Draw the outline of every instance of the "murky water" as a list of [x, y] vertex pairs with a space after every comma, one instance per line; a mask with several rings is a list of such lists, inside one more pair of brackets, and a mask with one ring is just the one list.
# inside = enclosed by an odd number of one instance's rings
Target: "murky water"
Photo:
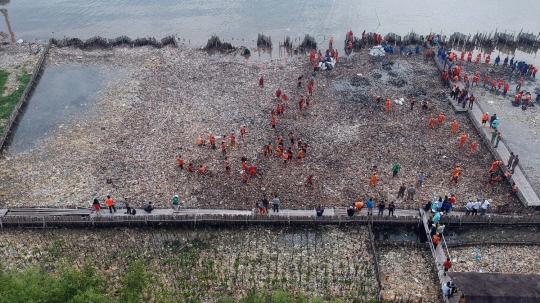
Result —
[[[272, 1], [208, 0], [186, 0], [182, 1], [166, 0], [155, 1], [147, 0], [44, 0], [40, 1], [24, 0], [0, 0], [0, 7], [5, 8], [16, 40], [20, 38], [27, 40], [69, 37], [87, 38], [98, 35], [110, 38], [125, 35], [135, 38], [149, 36], [161, 37], [174, 33], [191, 45], [202, 46], [213, 33], [219, 35], [223, 40], [236, 44], [254, 46], [258, 31], [271, 35], [275, 44], [288, 35], [295, 39], [301, 39], [306, 33], [315, 36], [319, 43], [326, 41], [332, 36], [341, 41], [346, 31], [352, 29], [359, 34], [362, 30], [379, 32], [385, 34], [391, 32], [403, 35], [413, 30], [420, 33], [435, 32], [450, 36], [455, 30], [463, 33], [490, 32], [495, 31], [517, 33], [522, 30], [537, 34], [540, 29], [540, 18], [526, 17], [519, 11], [540, 12], [540, 0], [522, 0], [512, 4], [512, 10], [508, 9], [509, 1], [493, 0], [488, 3], [478, 1], [462, 0], [453, 1], [451, 14], [446, 3], [433, 0], [410, 0], [406, 1], [384, 0], [377, 1], [279, 0]], [[518, 50], [517, 55], [525, 60], [532, 60], [537, 54], [528, 54]], [[5, 22], [0, 27], [0, 31], [10, 33]]]
[[60, 66], [47, 68], [28, 105], [15, 131], [12, 143], [9, 147], [8, 152], [14, 154], [29, 150], [40, 140], [53, 135], [55, 131], [69, 124], [75, 115], [85, 114], [84, 108], [99, 99], [105, 86], [112, 78], [112, 74], [106, 72], [104, 67], [84, 65], [71, 63]]

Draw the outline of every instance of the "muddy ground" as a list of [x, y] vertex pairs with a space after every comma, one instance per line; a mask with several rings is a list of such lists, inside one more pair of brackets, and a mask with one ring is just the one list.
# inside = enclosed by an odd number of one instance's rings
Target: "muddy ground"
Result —
[[[3, 155], [0, 161], [0, 202], [3, 207], [24, 206], [89, 206], [95, 196], [101, 200], [108, 194], [118, 201], [128, 196], [136, 206], [152, 200], [159, 207], [169, 207], [172, 196], [178, 194], [184, 207], [217, 208], [250, 208], [264, 195], [279, 195], [283, 208], [306, 209], [320, 205], [341, 207], [372, 196], [375, 200], [394, 199], [400, 184], [414, 184], [419, 170], [427, 174], [423, 187], [418, 189], [414, 202], [397, 200], [397, 207], [418, 207], [434, 197], [455, 193], [460, 207], [470, 198], [492, 198], [494, 208], [505, 203], [518, 207], [519, 201], [504, 197], [509, 189], [506, 185], [486, 187], [488, 169], [493, 158], [482, 144], [474, 155], [470, 155], [468, 148], [459, 149], [459, 134], [464, 131], [470, 136], [466, 144], [481, 140], [465, 117], [454, 114], [443, 95], [436, 66], [420, 57], [393, 57], [370, 58], [366, 51], [340, 58], [336, 70], [314, 74], [306, 57], [300, 56], [257, 62], [226, 56], [208, 56], [201, 51], [184, 48], [152, 49], [148, 48], [83, 51], [69, 48], [62, 49], [52, 48], [47, 61], [47, 67], [76, 63], [122, 69], [116, 79], [110, 82], [99, 100], [86, 107], [85, 114], [73, 117], [53, 134], [39, 141], [32, 149], [22, 153]], [[261, 148], [270, 142], [276, 148], [278, 135], [283, 135], [286, 148], [290, 131], [308, 144], [307, 155], [299, 165], [294, 161], [286, 165], [280, 159], [263, 157]], [[270, 112], [277, 104], [274, 92], [279, 86], [289, 98], [284, 117], [278, 117], [276, 131], [270, 128]], [[233, 171], [229, 174], [225, 172], [219, 136], [236, 133], [238, 146], [228, 148], [227, 155]], [[300, 96], [307, 93], [306, 81], [313, 74], [315, 86], [310, 107], [301, 114], [297, 107]], [[240, 159], [245, 154], [260, 174], [242, 184]], [[204, 164], [208, 170], [201, 176], [177, 168], [176, 157], [180, 154], [196, 168]], [[217, 150], [195, 145], [198, 137], [207, 138], [211, 132], [218, 138]], [[405, 98], [405, 105], [393, 103], [388, 114], [383, 105], [375, 103], [375, 95], [393, 99]], [[441, 129], [429, 130], [428, 120], [444, 111], [446, 118]], [[456, 163], [463, 168], [458, 185], [448, 183]], [[375, 169], [379, 175], [377, 187], [370, 186], [367, 182]], [[450, 134], [450, 122], [455, 119], [459, 122], [458, 134]], [[314, 190], [303, 185], [309, 174], [314, 174]], [[402, 170], [392, 179], [392, 166], [400, 162]], [[300, 73], [304, 75], [304, 87], [297, 88], [296, 79]], [[240, 139], [240, 125], [247, 125], [247, 138]], [[421, 101], [430, 98], [427, 113], [421, 111]], [[409, 109], [408, 102], [413, 95], [418, 100], [413, 110]], [[260, 75], [266, 79], [264, 89], [257, 86]]]

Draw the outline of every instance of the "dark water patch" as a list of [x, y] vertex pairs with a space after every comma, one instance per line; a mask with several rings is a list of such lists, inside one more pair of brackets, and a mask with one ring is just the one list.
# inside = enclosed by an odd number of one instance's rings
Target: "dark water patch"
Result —
[[416, 225], [412, 226], [377, 226], [373, 228], [374, 237], [376, 241], [401, 242], [418, 242], [420, 234], [418, 230]]
[[102, 66], [71, 64], [47, 68], [44, 73], [18, 125], [15, 130], [12, 142], [8, 149], [9, 154], [22, 153], [33, 148], [38, 141], [49, 137], [54, 134], [56, 130], [71, 122], [76, 115], [84, 114], [87, 107], [98, 100], [107, 82], [112, 80], [112, 73]]

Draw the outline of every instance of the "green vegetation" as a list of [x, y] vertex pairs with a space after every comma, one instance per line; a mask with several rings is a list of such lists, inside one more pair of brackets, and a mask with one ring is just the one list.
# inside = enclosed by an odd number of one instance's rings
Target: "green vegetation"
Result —
[[[26, 87], [30, 81], [31, 75], [27, 74], [23, 67], [23, 72], [17, 79], [19, 85], [17, 90], [6, 96], [2, 96], [5, 90], [8, 77], [10, 73], [0, 69], [0, 120], [8, 118], [11, 114], [15, 106], [19, 100]], [[0, 124], [0, 133], [2, 133], [4, 129], [5, 125]]]
[[[120, 279], [118, 283], [108, 275], [100, 273], [87, 264], [80, 270], [69, 267], [62, 267], [53, 274], [44, 270], [28, 269], [21, 271], [0, 269], [0, 303], [8, 302], [13, 303], [33, 302], [48, 303], [121, 303], [152, 302], [162, 303], [169, 302], [206, 302], [205, 298], [187, 298], [172, 290], [161, 287], [157, 289], [142, 260], [131, 261], [127, 271]], [[247, 295], [240, 299], [224, 296], [216, 300], [212, 299], [211, 302], [226, 303], [306, 303], [310, 302], [319, 303], [343, 303], [347, 301], [339, 298], [329, 298], [320, 296], [309, 298], [301, 293], [294, 294], [280, 289], [272, 291], [265, 290], [259, 291], [250, 291]], [[362, 302], [369, 303], [378, 302], [374, 299], [364, 301], [354, 298], [351, 302], [358, 303]], [[164, 299], [171, 296], [177, 299]]]

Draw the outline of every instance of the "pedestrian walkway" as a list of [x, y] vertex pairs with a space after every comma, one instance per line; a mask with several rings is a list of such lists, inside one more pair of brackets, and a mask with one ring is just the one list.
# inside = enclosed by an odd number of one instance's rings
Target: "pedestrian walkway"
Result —
[[[503, 140], [501, 141], [496, 149], [492, 147], [490, 139], [491, 135], [488, 128], [481, 127], [481, 119], [484, 112], [478, 102], [475, 102], [473, 106], [472, 110], [465, 109], [470, 119], [480, 135], [496, 159], [501, 160], [505, 165], [511, 154]], [[518, 197], [523, 204], [528, 207], [540, 206], [540, 200], [527, 178], [520, 165], [518, 165], [512, 175], [511, 179], [518, 187]], [[443, 61], [437, 56], [435, 56], [435, 61], [440, 71], [443, 71]], [[463, 109], [452, 98], [448, 97], [455, 110], [460, 111]], [[463, 90], [464, 84], [460, 81], [456, 83], [452, 82], [450, 83], [457, 84]]]
[[[445, 275], [444, 268], [444, 263], [447, 259], [451, 257], [447, 247], [446, 242], [443, 235], [441, 235], [441, 241], [437, 247], [434, 247], [430, 233], [430, 229], [428, 225], [428, 214], [423, 211], [425, 210], [420, 210], [421, 215], [426, 234], [430, 248], [434, 261], [436, 268], [437, 275], [439, 279], [441, 287], [451, 280], [449, 276]], [[452, 298], [444, 298], [444, 303], [458, 303], [461, 293], [458, 289], [458, 292], [454, 294]], [[454, 271], [451, 267], [449, 271]]]

